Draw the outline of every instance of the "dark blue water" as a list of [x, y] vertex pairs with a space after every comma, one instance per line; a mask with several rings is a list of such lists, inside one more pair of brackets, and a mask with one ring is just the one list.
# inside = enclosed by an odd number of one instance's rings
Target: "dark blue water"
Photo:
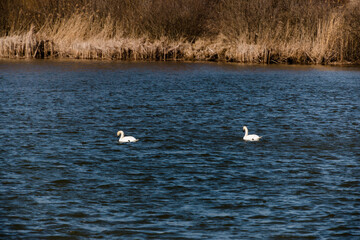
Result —
[[[292, 66], [250, 66], [192, 63], [117, 63], [111, 62], [49, 61], [0, 61], [0, 239], [232, 239], [360, 239], [360, 68]], [[260, 142], [243, 142], [242, 125], [248, 125], [249, 132], [264, 136]], [[120, 130], [141, 140], [131, 144], [119, 144], [116, 134]]]

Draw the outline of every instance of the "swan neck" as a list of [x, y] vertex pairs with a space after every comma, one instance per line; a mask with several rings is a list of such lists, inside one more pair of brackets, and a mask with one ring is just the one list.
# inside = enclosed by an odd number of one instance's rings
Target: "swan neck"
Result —
[[245, 126], [245, 136], [248, 136], [248, 130]]
[[124, 132], [122, 131], [120, 131], [120, 138], [121, 140], [124, 136]]

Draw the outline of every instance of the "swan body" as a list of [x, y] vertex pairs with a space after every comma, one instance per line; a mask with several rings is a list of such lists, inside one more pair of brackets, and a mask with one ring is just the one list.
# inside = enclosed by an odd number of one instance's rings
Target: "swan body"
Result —
[[120, 134], [119, 142], [122, 143], [132, 142], [136, 142], [139, 140], [137, 139], [132, 136], [124, 136], [124, 132], [122, 131], [118, 131], [117, 134], [118, 137]]
[[244, 134], [243, 140], [248, 141], [258, 141], [263, 137], [254, 134], [248, 135], [248, 128], [245, 126], [243, 126], [243, 131], [245, 131], [245, 136]]

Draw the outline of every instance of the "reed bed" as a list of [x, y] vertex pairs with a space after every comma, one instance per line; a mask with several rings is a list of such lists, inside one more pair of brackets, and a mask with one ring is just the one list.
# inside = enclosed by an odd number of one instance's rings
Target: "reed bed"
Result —
[[153, 61], [181, 60], [200, 61], [219, 61], [249, 63], [306, 63], [315, 64], [360, 63], [360, 0], [251, 0], [180, 0], [176, 1], [158, 0], [143, 1], [139, 0], [51, 0], [5, 0], [0, 3], [0, 58], [60, 58]]

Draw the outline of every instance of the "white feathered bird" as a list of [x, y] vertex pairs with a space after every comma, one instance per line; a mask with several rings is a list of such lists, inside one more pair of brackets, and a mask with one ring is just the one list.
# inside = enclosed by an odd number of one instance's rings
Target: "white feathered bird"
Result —
[[248, 128], [245, 126], [243, 126], [243, 131], [245, 131], [245, 136], [244, 134], [243, 140], [248, 141], [258, 141], [263, 137], [254, 134], [248, 135]]
[[121, 143], [133, 142], [137, 142], [139, 140], [137, 139], [132, 136], [124, 136], [124, 132], [122, 131], [118, 131], [117, 134], [117, 136], [120, 136], [119, 141]]

